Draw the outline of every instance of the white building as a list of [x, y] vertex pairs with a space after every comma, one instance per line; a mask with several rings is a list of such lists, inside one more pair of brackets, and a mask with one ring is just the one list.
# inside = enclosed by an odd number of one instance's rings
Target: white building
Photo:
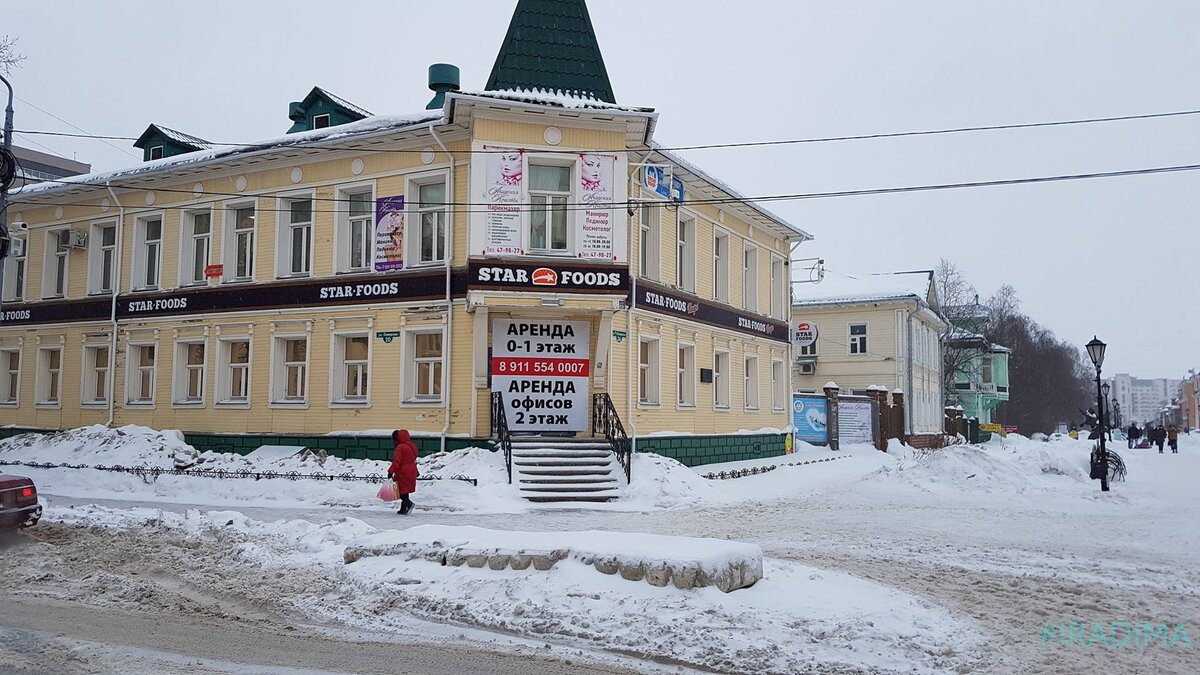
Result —
[[1132, 421], [1142, 425], [1149, 421], [1157, 421], [1161, 410], [1171, 402], [1172, 398], [1178, 396], [1181, 381], [1177, 379], [1163, 378], [1143, 379], [1122, 373], [1114, 376], [1109, 382], [1111, 386], [1110, 399], [1119, 405], [1122, 424], [1126, 426]]

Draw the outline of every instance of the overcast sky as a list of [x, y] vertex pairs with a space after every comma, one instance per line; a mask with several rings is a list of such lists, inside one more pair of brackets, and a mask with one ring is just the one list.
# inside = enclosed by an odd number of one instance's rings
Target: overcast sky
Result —
[[[1191, 1], [855, 2], [689, 0], [685, 4], [592, 0], [589, 5], [618, 102], [657, 108], [657, 140], [668, 145], [833, 136], [1200, 109], [1200, 3]], [[288, 129], [287, 104], [318, 84], [378, 114], [424, 109], [427, 64], [445, 61], [461, 66], [464, 89], [483, 89], [516, 0], [408, 2], [210, 1], [200, 2], [25, 2], [6, 5], [2, 31], [17, 37], [27, 60], [12, 78], [18, 97], [94, 134], [136, 136], [152, 121], [216, 141], [249, 141], [279, 135]], [[1029, 316], [1080, 346], [1096, 334], [1109, 344], [1105, 373], [1127, 372], [1144, 377], [1177, 377], [1200, 364], [1200, 235], [1197, 230], [1200, 171], [1052, 184], [786, 202], [767, 206], [817, 236], [797, 254], [824, 257], [828, 268], [849, 274], [931, 268], [944, 256], [958, 263], [985, 297], [1005, 282], [1015, 287]], [[1093, 172], [1200, 163], [1200, 116], [1073, 127], [693, 152], [688, 157], [748, 195], [815, 192]], [[17, 144], [46, 147], [104, 170], [134, 164], [142, 156], [124, 141], [111, 141], [129, 154], [92, 140], [17, 135]], [[16, 128], [74, 132], [70, 126], [17, 100]]]

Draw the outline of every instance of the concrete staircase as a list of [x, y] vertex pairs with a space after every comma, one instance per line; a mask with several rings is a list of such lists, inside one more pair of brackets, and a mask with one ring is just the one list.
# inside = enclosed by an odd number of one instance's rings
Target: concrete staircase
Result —
[[532, 502], [605, 502], [618, 498], [625, 479], [623, 471], [608, 443], [602, 438], [512, 436], [513, 481], [522, 497]]

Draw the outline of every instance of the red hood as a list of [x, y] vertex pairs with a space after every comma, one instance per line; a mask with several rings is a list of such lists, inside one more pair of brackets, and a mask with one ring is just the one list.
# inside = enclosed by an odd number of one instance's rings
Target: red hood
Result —
[[409, 432], [406, 430], [397, 430], [393, 432], [392, 438], [394, 442], [399, 443], [407, 443], [411, 442], [411, 438]]

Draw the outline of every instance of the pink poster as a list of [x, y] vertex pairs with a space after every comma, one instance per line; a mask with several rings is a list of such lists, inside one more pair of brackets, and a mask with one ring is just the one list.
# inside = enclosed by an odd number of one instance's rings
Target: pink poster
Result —
[[524, 255], [521, 222], [522, 210], [520, 202], [523, 188], [524, 149], [504, 148], [493, 146], [483, 146], [487, 156], [486, 186], [485, 201], [486, 205], [483, 255]]

